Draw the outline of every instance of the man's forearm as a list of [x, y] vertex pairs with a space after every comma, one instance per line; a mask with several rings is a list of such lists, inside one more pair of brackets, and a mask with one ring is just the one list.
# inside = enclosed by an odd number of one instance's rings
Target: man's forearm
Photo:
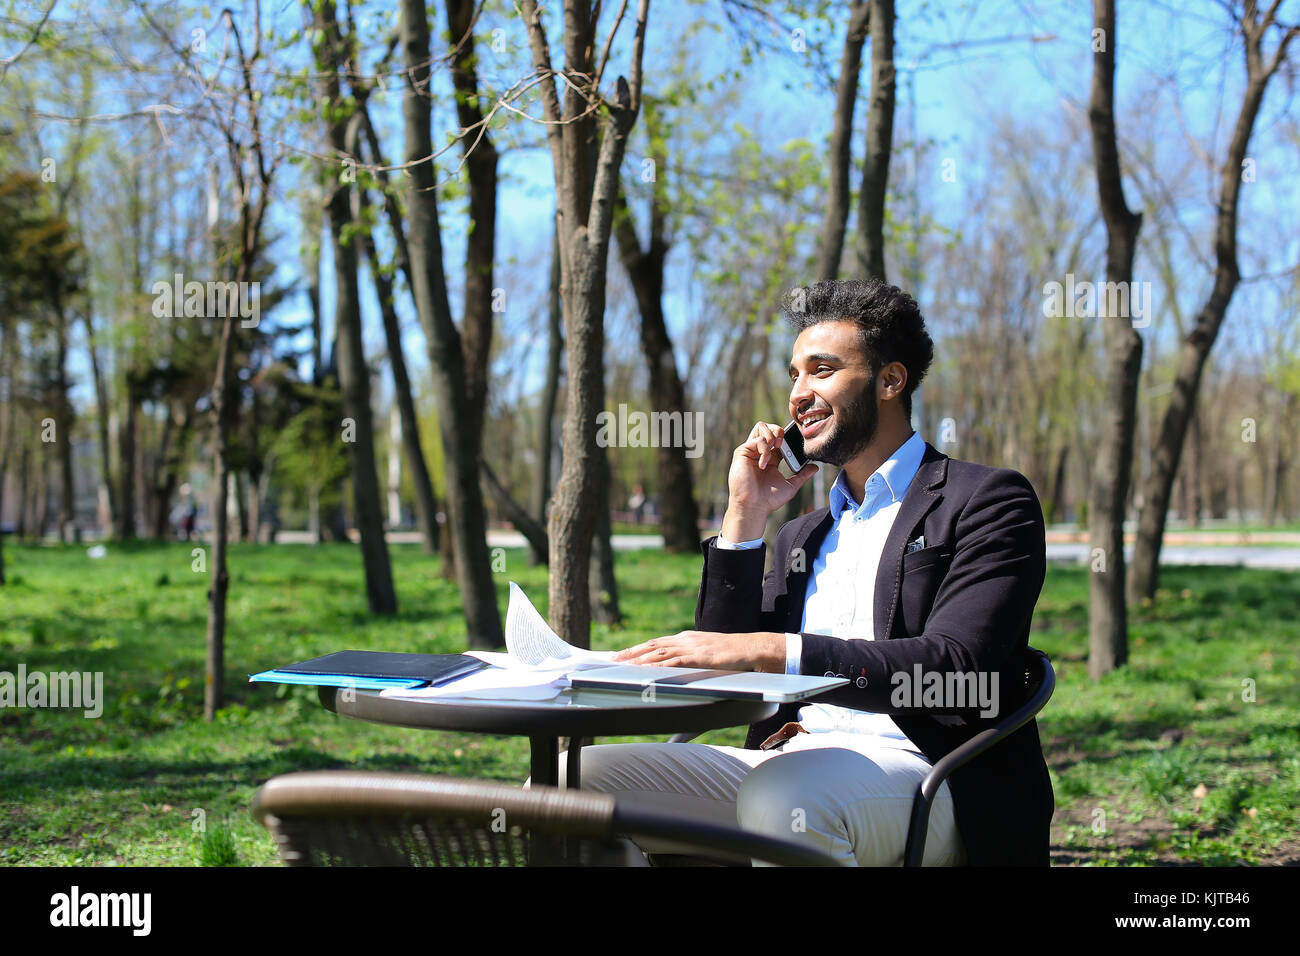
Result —
[[654, 639], [619, 652], [615, 659], [625, 663], [674, 667], [716, 668], [771, 673], [784, 673], [786, 660], [786, 635], [769, 632], [736, 634], [696, 631], [684, 631], [676, 634]]

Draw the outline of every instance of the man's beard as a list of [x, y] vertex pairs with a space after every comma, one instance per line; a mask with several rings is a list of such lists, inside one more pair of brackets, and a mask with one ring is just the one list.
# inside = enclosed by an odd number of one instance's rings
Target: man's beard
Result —
[[873, 438], [878, 425], [878, 410], [874, 399], [876, 378], [873, 374], [858, 397], [836, 414], [832, 432], [827, 437], [820, 451], [808, 453], [809, 460], [824, 462], [833, 466], [842, 466], [865, 449]]

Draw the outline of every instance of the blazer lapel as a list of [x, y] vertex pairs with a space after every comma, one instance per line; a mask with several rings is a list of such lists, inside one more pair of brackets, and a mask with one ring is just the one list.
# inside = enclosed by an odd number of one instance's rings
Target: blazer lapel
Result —
[[942, 494], [937, 490], [946, 479], [948, 457], [939, 452], [927, 442], [921, 463], [909, 486], [882, 551], [874, 590], [873, 627], [875, 640], [886, 640], [890, 637], [902, 581], [902, 562], [906, 545], [913, 531], [942, 499]]

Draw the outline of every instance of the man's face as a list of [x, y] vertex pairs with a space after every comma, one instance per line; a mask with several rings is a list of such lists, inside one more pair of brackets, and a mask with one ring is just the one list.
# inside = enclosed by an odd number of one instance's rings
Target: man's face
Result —
[[812, 326], [801, 332], [795, 341], [790, 368], [791, 381], [790, 412], [803, 433], [806, 457], [840, 467], [866, 448], [874, 435], [879, 421], [876, 379], [863, 353], [857, 325], [850, 321], [825, 321]]

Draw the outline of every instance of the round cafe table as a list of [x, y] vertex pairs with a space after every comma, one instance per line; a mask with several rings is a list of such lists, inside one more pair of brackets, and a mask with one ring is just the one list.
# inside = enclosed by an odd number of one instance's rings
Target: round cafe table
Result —
[[320, 686], [319, 695], [323, 707], [341, 716], [394, 726], [528, 737], [531, 745], [531, 778], [535, 784], [559, 786], [559, 737], [571, 737], [566, 770], [566, 786], [577, 789], [580, 782], [580, 743], [583, 737], [653, 735], [747, 725], [774, 715], [779, 704], [760, 701], [658, 693], [649, 698], [636, 692], [568, 688], [549, 701], [496, 699], [384, 697], [375, 692]]

